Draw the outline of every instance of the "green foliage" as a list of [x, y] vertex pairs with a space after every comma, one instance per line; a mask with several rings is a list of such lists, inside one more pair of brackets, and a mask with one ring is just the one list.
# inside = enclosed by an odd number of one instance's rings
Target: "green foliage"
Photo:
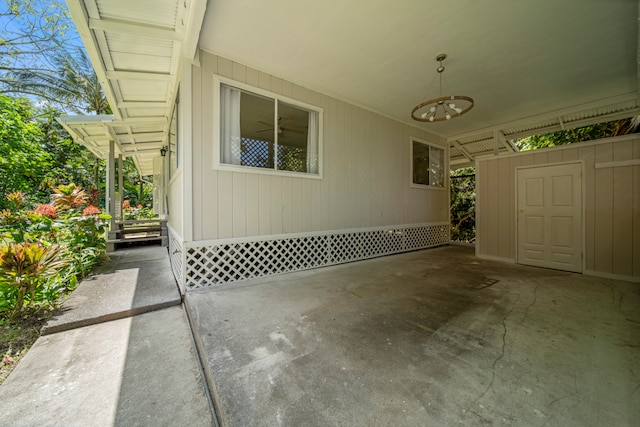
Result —
[[[59, 110], [49, 107], [42, 107], [35, 118], [45, 137], [41, 148], [51, 156], [51, 163], [43, 182], [43, 187], [49, 189], [66, 182], [73, 182], [85, 188], [90, 193], [95, 190], [104, 192], [104, 181], [106, 162], [97, 158], [83, 146], [74, 142], [69, 135], [55, 119], [62, 114]], [[93, 204], [100, 203], [94, 199]]]
[[11, 98], [0, 94], [0, 209], [8, 208], [8, 202], [3, 196], [10, 192], [21, 191], [37, 198], [43, 196], [41, 189], [42, 177], [46, 175], [48, 166], [51, 162], [51, 156], [43, 148], [44, 135], [37, 123], [33, 119], [33, 110], [28, 100]]
[[111, 216], [103, 214], [94, 206], [88, 204], [88, 199], [83, 189], [73, 184], [59, 186], [54, 191], [56, 205], [41, 205], [32, 211], [24, 209], [22, 202], [24, 195], [14, 192], [10, 196], [12, 209], [0, 210], [0, 312], [12, 311], [13, 315], [20, 313], [25, 301], [43, 303], [53, 305], [63, 291], [74, 289], [79, 280], [86, 275], [104, 252], [106, 225]]
[[22, 309], [26, 293], [30, 296], [30, 302], [35, 299], [36, 288], [41, 289], [46, 282], [47, 278], [56, 274], [57, 270], [63, 267], [68, 261], [62, 258], [63, 248], [57, 244], [47, 245], [40, 242], [30, 242], [28, 243], [12, 243], [4, 247], [0, 247], [0, 293], [5, 295], [4, 301], [15, 298], [13, 305], [13, 315], [18, 314]]
[[130, 207], [128, 200], [123, 203], [124, 220], [136, 220], [151, 219], [155, 217], [152, 207], [146, 207], [139, 205], [136, 207]]
[[9, 202], [4, 196], [11, 192], [20, 191], [28, 195], [26, 203], [32, 205], [48, 202], [50, 189], [64, 182], [74, 182], [86, 188], [103, 188], [104, 162], [95, 158], [86, 148], [73, 142], [69, 136], [53, 118], [61, 112], [50, 108], [35, 111], [28, 100], [0, 95], [0, 210], [9, 208]]
[[124, 178], [123, 201], [128, 200], [132, 206], [136, 206], [141, 205], [146, 207], [148, 206], [152, 206], [153, 200], [153, 184], [143, 177], [140, 177], [137, 169], [132, 159], [130, 158], [126, 158], [123, 163], [123, 174]]
[[450, 187], [451, 203], [450, 207], [451, 215], [451, 239], [454, 241], [471, 242], [475, 241], [475, 199], [476, 195], [475, 188], [475, 168], [464, 168], [450, 172], [451, 183]]
[[564, 130], [541, 135], [534, 135], [514, 141], [520, 151], [525, 151], [562, 145], [583, 141], [587, 141], [622, 135], [635, 132], [638, 124], [636, 119], [630, 118]]

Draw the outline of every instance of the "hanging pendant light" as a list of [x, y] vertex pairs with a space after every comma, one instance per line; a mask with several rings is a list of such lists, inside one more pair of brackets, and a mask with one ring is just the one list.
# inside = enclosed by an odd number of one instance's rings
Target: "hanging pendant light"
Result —
[[445, 69], [441, 62], [446, 59], [447, 54], [440, 54], [435, 59], [439, 62], [439, 66], [436, 71], [438, 72], [440, 87], [440, 97], [429, 100], [419, 104], [412, 110], [411, 115], [414, 120], [425, 122], [436, 122], [448, 120], [458, 117], [468, 112], [474, 105], [474, 100], [467, 96], [456, 95], [442, 96], [442, 74]]

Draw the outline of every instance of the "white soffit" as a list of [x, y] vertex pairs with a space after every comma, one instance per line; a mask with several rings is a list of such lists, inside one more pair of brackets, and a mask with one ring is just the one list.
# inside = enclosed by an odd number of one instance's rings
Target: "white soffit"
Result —
[[108, 151], [110, 137], [116, 142], [117, 154], [133, 158], [142, 175], [153, 174], [153, 157], [159, 156], [161, 146], [168, 145], [168, 129], [179, 84], [180, 67], [183, 59], [193, 59], [196, 50], [198, 37], [206, 5], [206, 0], [67, 0], [67, 4], [81, 36], [113, 111], [113, 116], [102, 116], [98, 120], [69, 117], [60, 120], [71, 133], [77, 141], [85, 145], [98, 156], [105, 158]]

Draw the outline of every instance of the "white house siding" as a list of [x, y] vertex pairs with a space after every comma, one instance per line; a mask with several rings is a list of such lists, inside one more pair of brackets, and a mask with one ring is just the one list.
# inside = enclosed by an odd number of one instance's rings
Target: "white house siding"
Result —
[[[290, 235], [349, 230], [366, 230], [409, 225], [448, 224], [448, 184], [446, 189], [420, 189], [410, 187], [410, 136], [442, 147], [448, 160], [448, 147], [443, 138], [259, 71], [210, 53], [200, 52], [200, 65], [193, 67], [192, 109], [193, 113], [193, 245], [214, 245], [221, 240]], [[324, 112], [322, 154], [323, 179], [215, 170], [213, 118], [216, 113], [213, 103], [215, 74], [321, 108]]]
[[516, 262], [516, 201], [515, 197], [516, 167], [578, 161], [583, 161], [585, 273], [640, 282], [640, 163], [640, 136], [626, 136], [603, 140], [523, 153], [502, 157], [477, 160], [476, 251], [478, 256]]
[[182, 170], [178, 170], [176, 174], [171, 179], [168, 186], [168, 224], [174, 231], [176, 233], [181, 236], [183, 235], [183, 196], [182, 192], [183, 184]]
[[[446, 145], [441, 138], [329, 97], [211, 54], [201, 53], [199, 72], [194, 79], [194, 91], [201, 98], [194, 101], [202, 104], [202, 108], [194, 108], [194, 126], [199, 130], [194, 132], [194, 240], [199, 240], [359, 228], [387, 225], [448, 221], [448, 191], [410, 188], [409, 183], [409, 138], [413, 136], [440, 145], [446, 150]], [[213, 74], [229, 78], [310, 104], [324, 109], [323, 180], [293, 177], [222, 171], [213, 169], [213, 116], [216, 112], [213, 105]]]
[[168, 225], [169, 255], [173, 272], [182, 290], [184, 291], [183, 269], [184, 265], [184, 252], [183, 248], [184, 224], [184, 216], [185, 210], [183, 192], [183, 179], [182, 168], [175, 173], [170, 181], [167, 189], [168, 205]]

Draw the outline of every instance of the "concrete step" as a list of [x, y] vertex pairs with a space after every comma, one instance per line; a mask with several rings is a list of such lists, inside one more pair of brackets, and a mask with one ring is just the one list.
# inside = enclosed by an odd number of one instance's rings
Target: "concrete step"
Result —
[[193, 347], [183, 307], [175, 306], [129, 318], [116, 320], [40, 337], [11, 374], [0, 387], [0, 425], [17, 427], [36, 426], [61, 426], [70, 427], [101, 426], [215, 426]]
[[91, 276], [83, 280], [64, 303], [57, 314], [43, 327], [41, 333], [45, 335], [84, 326], [122, 318], [181, 304], [181, 296], [171, 269], [166, 248], [160, 247], [147, 247], [120, 251], [110, 256], [114, 257], [100, 265]]

